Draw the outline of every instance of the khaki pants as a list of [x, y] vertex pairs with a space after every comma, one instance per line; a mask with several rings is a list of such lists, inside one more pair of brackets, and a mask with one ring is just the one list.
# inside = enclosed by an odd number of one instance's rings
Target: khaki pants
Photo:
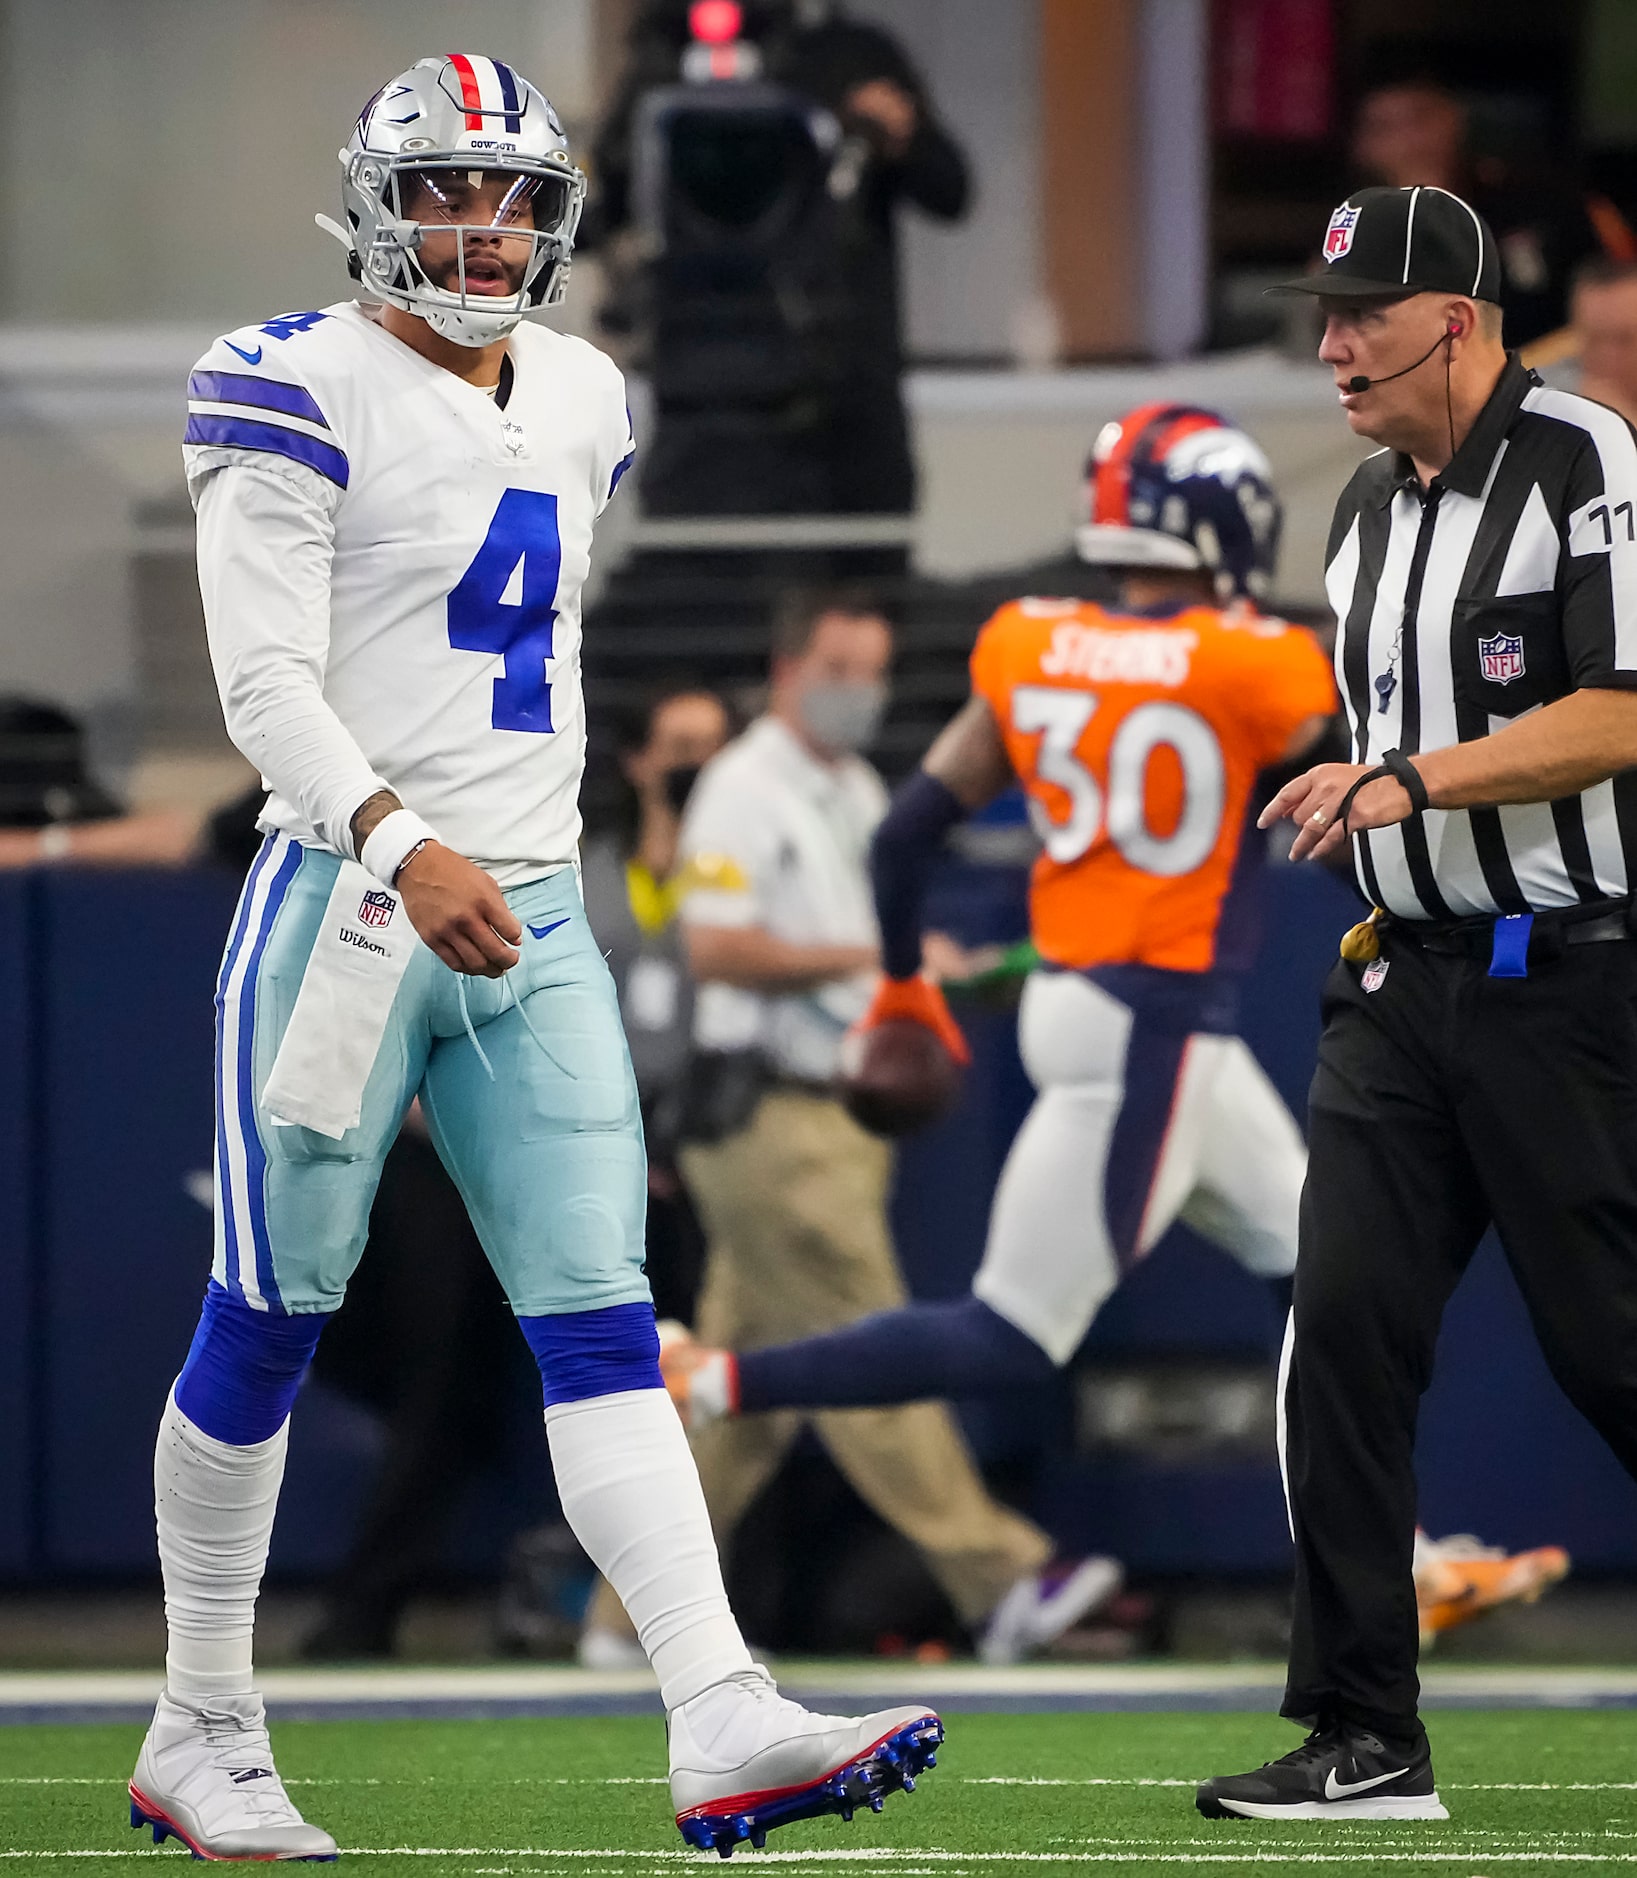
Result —
[[[837, 1101], [782, 1089], [765, 1096], [748, 1128], [724, 1142], [685, 1148], [681, 1165], [706, 1227], [710, 1251], [697, 1322], [702, 1343], [732, 1349], [756, 1348], [828, 1331], [906, 1301], [885, 1218], [891, 1150], [857, 1126]], [[891, 1408], [776, 1412], [715, 1423], [695, 1438], [694, 1451], [718, 1540], [725, 1543], [741, 1515], [776, 1471], [804, 1425], [810, 1423], [846, 1478], [879, 1515], [918, 1546], [964, 1621], [980, 1624], [1012, 1582], [1044, 1565], [1053, 1548], [1041, 1530], [995, 1501], [983, 1486], [949, 1409], [939, 1402]], [[631, 1626], [605, 1583], [592, 1603], [591, 1623], [629, 1633]]]

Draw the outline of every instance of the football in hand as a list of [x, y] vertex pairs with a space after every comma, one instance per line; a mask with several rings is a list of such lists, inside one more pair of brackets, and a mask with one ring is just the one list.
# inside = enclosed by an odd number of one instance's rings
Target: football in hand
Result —
[[846, 1039], [838, 1085], [844, 1104], [855, 1121], [872, 1134], [892, 1138], [912, 1133], [940, 1117], [954, 1105], [959, 1093], [963, 1069], [933, 1032], [924, 1024], [905, 1018], [889, 1018], [866, 1030], [852, 1032]]

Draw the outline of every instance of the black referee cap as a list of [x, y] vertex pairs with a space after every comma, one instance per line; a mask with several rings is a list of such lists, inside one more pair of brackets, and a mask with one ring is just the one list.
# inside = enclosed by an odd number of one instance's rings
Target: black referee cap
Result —
[[1333, 212], [1326, 232], [1321, 268], [1300, 278], [1279, 283], [1268, 292], [1400, 299], [1422, 291], [1447, 292], [1498, 303], [1501, 295], [1500, 260], [1494, 235], [1484, 220], [1464, 199], [1435, 186], [1367, 188], [1356, 192]]

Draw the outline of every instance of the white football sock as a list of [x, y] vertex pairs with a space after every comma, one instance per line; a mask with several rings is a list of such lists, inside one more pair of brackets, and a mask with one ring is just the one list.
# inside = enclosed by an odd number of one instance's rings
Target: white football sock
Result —
[[717, 1550], [694, 1462], [677, 1415], [664, 1389], [634, 1390], [548, 1407], [546, 1425], [562, 1510], [575, 1535], [626, 1607], [658, 1680], [665, 1709], [672, 1710], [711, 1686], [754, 1667], [726, 1598]]
[[205, 1434], [180, 1411], [172, 1394], [162, 1419], [155, 1455], [155, 1504], [169, 1638], [166, 1665], [168, 1691], [182, 1703], [251, 1692], [254, 1614], [285, 1465], [289, 1419], [272, 1438], [250, 1446], [233, 1446]]

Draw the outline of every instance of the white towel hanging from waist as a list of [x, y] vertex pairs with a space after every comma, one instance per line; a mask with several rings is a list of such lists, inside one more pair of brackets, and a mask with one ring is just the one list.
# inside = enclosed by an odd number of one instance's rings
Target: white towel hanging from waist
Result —
[[360, 865], [343, 860], [330, 895], [293, 1010], [262, 1097], [261, 1107], [274, 1121], [306, 1127], [336, 1140], [360, 1123], [363, 1094], [378, 1054], [400, 981], [420, 942], [396, 893], [383, 889]]

